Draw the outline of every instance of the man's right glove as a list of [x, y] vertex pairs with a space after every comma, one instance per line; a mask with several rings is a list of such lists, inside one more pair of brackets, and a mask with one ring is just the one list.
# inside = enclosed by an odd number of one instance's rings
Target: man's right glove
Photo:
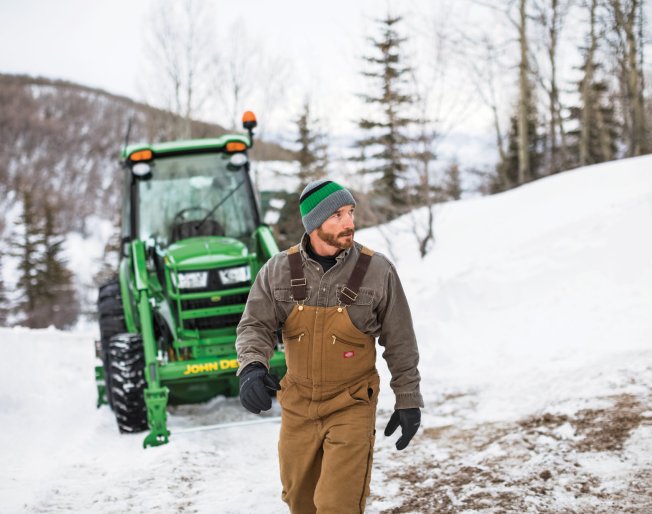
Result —
[[268, 411], [271, 407], [271, 391], [279, 391], [281, 388], [278, 378], [269, 374], [266, 367], [262, 363], [254, 362], [245, 367], [240, 374], [240, 399], [241, 403], [246, 409], [255, 414], [259, 414], [262, 411]]
[[402, 435], [401, 436], [396, 443], [397, 450], [402, 450], [407, 447], [409, 443], [418, 430], [420, 425], [421, 413], [419, 408], [396, 409], [390, 418], [390, 419], [384, 432], [385, 437], [393, 434], [398, 426], [401, 426]]

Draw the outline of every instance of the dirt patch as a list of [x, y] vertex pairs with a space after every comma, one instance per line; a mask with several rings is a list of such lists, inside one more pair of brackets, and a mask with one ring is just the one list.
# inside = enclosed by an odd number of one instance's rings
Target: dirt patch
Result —
[[388, 514], [409, 513], [455, 513], [467, 511], [494, 513], [512, 513], [535, 512], [543, 514], [588, 513], [604, 514], [616, 512], [647, 513], [652, 511], [652, 459], [648, 459], [643, 467], [605, 483], [605, 474], [595, 475], [584, 457], [589, 451], [620, 463], [625, 444], [634, 429], [647, 421], [641, 414], [652, 406], [652, 394], [645, 397], [624, 394], [602, 399], [609, 403], [604, 409], [582, 409], [571, 415], [548, 413], [529, 417], [514, 423], [487, 423], [463, 427], [452, 425], [424, 429], [422, 443], [416, 442], [414, 452], [419, 452], [418, 444], [432, 448], [432, 439], [446, 457], [441, 459], [427, 458], [387, 473], [387, 482], [400, 484], [401, 495], [405, 500], [401, 505], [381, 511]]
[[641, 413], [646, 409], [639, 400], [632, 395], [619, 395], [610, 409], [588, 409], [579, 411], [572, 423], [578, 435], [585, 437], [576, 445], [576, 449], [581, 452], [598, 451], [619, 451], [623, 449], [623, 444], [628, 438], [632, 430], [641, 424], [642, 418]]

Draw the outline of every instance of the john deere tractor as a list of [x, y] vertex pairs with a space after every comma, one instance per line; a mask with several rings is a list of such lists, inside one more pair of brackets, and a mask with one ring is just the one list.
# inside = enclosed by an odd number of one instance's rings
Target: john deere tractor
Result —
[[[100, 336], [95, 348], [102, 365], [96, 367], [98, 405], [109, 404], [115, 414], [120, 432], [130, 433], [149, 430], [143, 446], [155, 446], [167, 443], [170, 435], [166, 420], [167, 403], [189, 403], [204, 402], [217, 395], [238, 395], [237, 363], [235, 348], [236, 330], [253, 280], [265, 261], [278, 251], [270, 229], [261, 222], [257, 199], [249, 175], [248, 149], [252, 146], [255, 117], [248, 111], [242, 120], [248, 135], [225, 135], [218, 138], [126, 146], [122, 154], [125, 177], [122, 224], [122, 253], [117, 278], [100, 287], [98, 301]], [[286, 370], [283, 352], [276, 351], [270, 363], [272, 370], [280, 377]]]

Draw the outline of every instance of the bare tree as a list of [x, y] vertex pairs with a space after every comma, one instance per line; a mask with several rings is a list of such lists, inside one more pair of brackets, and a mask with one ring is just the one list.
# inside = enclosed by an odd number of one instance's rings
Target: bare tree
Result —
[[[501, 185], [496, 190], [503, 190], [528, 181], [536, 176], [535, 154], [538, 146], [536, 131], [535, 87], [532, 80], [531, 47], [528, 30], [528, 21], [531, 17], [528, 0], [511, 0], [504, 2], [493, 0], [472, 0], [477, 5], [498, 13], [500, 19], [507, 21], [515, 37], [518, 50], [518, 60], [516, 64], [518, 69], [516, 103], [512, 125], [507, 142], [497, 127], [497, 136], [501, 159], [497, 172], [496, 182]], [[514, 44], [504, 37], [499, 46], [502, 50]], [[515, 166], [515, 177], [507, 177], [506, 162], [510, 168]], [[492, 65], [476, 66], [486, 74], [488, 68], [493, 73]], [[485, 93], [485, 97], [495, 106], [495, 95]], [[485, 51], [496, 55], [494, 45], [490, 45]], [[483, 37], [483, 41], [494, 41], [495, 35]], [[498, 119], [496, 108], [494, 106], [494, 118], [496, 128]]]
[[546, 136], [545, 153], [545, 160], [550, 172], [555, 173], [561, 171], [567, 165], [567, 142], [563, 123], [562, 108], [559, 97], [558, 66], [558, 47], [565, 20], [574, 0], [535, 0], [533, 6], [535, 22], [542, 32], [543, 48], [547, 61], [548, 77], [544, 77], [541, 68], [536, 66], [538, 79], [548, 98], [548, 131]]
[[528, 41], [526, 21], [527, 21], [526, 8], [526, 0], [519, 0], [519, 5], [518, 12], [519, 16], [518, 27], [520, 56], [519, 67], [519, 95], [517, 115], [518, 139], [518, 181], [520, 185], [530, 179], [532, 172], [530, 168], [530, 161], [528, 153], [529, 147], [528, 135], [529, 137], [528, 123], [531, 92], [530, 83], [528, 75], [529, 71], [528, 56]]
[[[505, 147], [505, 136], [502, 128], [500, 115], [501, 107], [498, 100], [497, 90], [500, 86], [498, 83], [499, 77], [503, 76], [502, 70], [506, 67], [501, 65], [499, 57], [500, 51], [486, 33], [485, 33], [478, 42], [470, 41], [474, 46], [481, 49], [481, 53], [477, 55], [472, 55], [468, 60], [472, 70], [471, 76], [476, 92], [484, 104], [489, 107], [492, 115], [492, 123], [500, 162], [505, 162], [507, 158]], [[506, 182], [506, 178], [502, 177], [500, 182]]]
[[617, 60], [622, 93], [623, 110], [627, 135], [628, 155], [633, 156], [640, 155], [648, 152], [648, 138], [645, 114], [643, 65], [644, 28], [643, 9], [643, 0], [605, 0], [609, 15], [610, 35], [609, 39]]
[[213, 76], [213, 83], [215, 90], [219, 91], [223, 112], [229, 112], [227, 126], [232, 130], [237, 130], [240, 126], [240, 118], [245, 108], [245, 102], [251, 102], [251, 97], [256, 85], [261, 84], [257, 79], [257, 73], [261, 56], [260, 46], [249, 37], [244, 20], [238, 18], [230, 27], [222, 46], [224, 50], [220, 58], [219, 68], [216, 66], [217, 73]]
[[214, 51], [213, 40], [212, 13], [206, 0], [185, 0], [181, 2], [170, 0], [161, 0], [152, 18], [152, 31], [148, 46], [152, 69], [146, 80], [159, 88], [156, 95], [174, 115], [169, 121], [174, 124], [174, 137], [183, 138], [192, 137], [192, 119], [197, 116], [210, 97], [210, 75], [212, 68], [219, 59]]
[[610, 160], [614, 158], [616, 151], [616, 140], [617, 134], [613, 103], [608, 100], [610, 85], [607, 81], [598, 77], [599, 70], [604, 67], [597, 57], [599, 42], [604, 26], [601, 30], [598, 20], [599, 0], [591, 0], [583, 6], [588, 15], [588, 32], [582, 67], [583, 75], [579, 83], [580, 106], [576, 108], [571, 108], [571, 117], [579, 121], [579, 127], [575, 132], [577, 141], [576, 145], [577, 163], [582, 166]]

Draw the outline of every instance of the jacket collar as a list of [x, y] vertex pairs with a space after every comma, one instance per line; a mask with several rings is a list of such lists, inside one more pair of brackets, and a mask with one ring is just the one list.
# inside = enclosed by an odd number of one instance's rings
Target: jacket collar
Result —
[[[360, 245], [355, 241], [353, 247], [346, 249], [342, 251], [336, 256], [336, 261], [340, 262], [348, 257], [354, 249], [359, 253]], [[300, 252], [304, 260], [310, 259], [310, 257], [307, 253], [306, 249], [307, 241], [309, 240], [309, 236], [305, 231], [300, 242]]]

